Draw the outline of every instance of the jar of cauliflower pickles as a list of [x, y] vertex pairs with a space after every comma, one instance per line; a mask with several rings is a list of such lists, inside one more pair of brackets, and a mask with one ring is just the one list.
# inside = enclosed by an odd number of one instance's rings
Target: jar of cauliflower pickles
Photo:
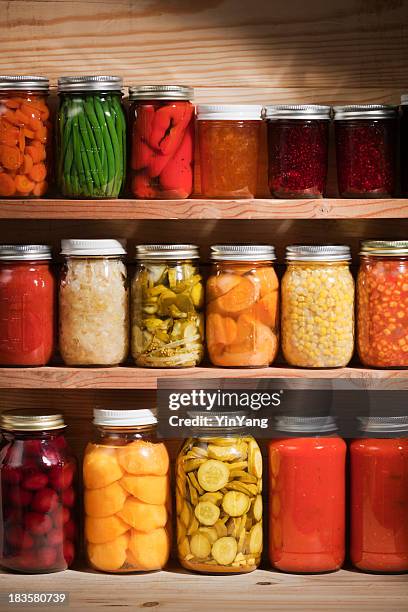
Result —
[[178, 456], [176, 470], [177, 544], [179, 560], [183, 567], [203, 573], [245, 573], [255, 570], [260, 562], [263, 542], [262, 519], [262, 457], [257, 441], [236, 428], [209, 432], [208, 435], [188, 439], [183, 445]]
[[59, 289], [59, 345], [62, 358], [68, 366], [111, 366], [120, 364], [126, 358], [128, 351], [128, 292], [126, 267], [122, 257], [127, 253], [119, 241], [110, 239], [96, 240], [71, 239], [63, 240], [61, 253], [65, 258]]
[[132, 326], [131, 333], [132, 356], [138, 366], [155, 368], [166, 367], [189, 367], [199, 365], [204, 353], [203, 339], [204, 333], [203, 317], [204, 289], [198, 265], [198, 247], [193, 245], [154, 244], [152, 245], [139, 245], [136, 249], [137, 269], [132, 282], [131, 293]]
[[282, 280], [282, 291], [281, 300], [282, 312], [281, 323], [282, 347], [285, 359], [292, 366], [315, 368], [346, 367], [352, 357], [354, 346], [354, 283], [349, 267], [351, 256], [349, 246], [328, 245], [326, 246], [289, 246], [286, 251], [287, 269]]

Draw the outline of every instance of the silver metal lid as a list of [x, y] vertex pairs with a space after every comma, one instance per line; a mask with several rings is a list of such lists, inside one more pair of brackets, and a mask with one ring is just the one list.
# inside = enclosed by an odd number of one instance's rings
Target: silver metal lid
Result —
[[63, 76], [58, 79], [58, 92], [76, 92], [99, 91], [112, 91], [121, 92], [123, 87], [123, 79], [118, 76]]
[[157, 418], [155, 412], [149, 409], [120, 410], [98, 409], [94, 409], [93, 414], [93, 423], [96, 425], [117, 427], [120, 426], [140, 426], [157, 424]]
[[0, 90], [4, 91], [8, 90], [12, 91], [23, 90], [43, 92], [47, 93], [49, 89], [49, 79], [41, 76], [34, 76], [16, 75], [12, 76], [4, 75], [0, 75]]
[[215, 245], [211, 246], [211, 259], [214, 261], [272, 261], [276, 260], [275, 249], [272, 245], [253, 245], [247, 244], [238, 245]]
[[0, 428], [11, 431], [43, 431], [66, 428], [64, 421], [63, 415], [49, 411], [43, 411], [36, 413], [30, 410], [11, 410], [2, 413], [0, 419]]
[[131, 101], [136, 100], [154, 100], [158, 99], [165, 100], [184, 100], [188, 101], [193, 99], [194, 95], [194, 89], [190, 87], [181, 85], [140, 85], [129, 87], [129, 98]]
[[397, 107], [393, 105], [379, 104], [357, 104], [351, 105], [337, 106], [333, 107], [334, 115], [334, 120], [343, 120], [366, 119], [372, 119], [397, 118]]
[[199, 104], [197, 107], [197, 120], [220, 120], [243, 121], [260, 121], [262, 118], [262, 106], [255, 104]]
[[350, 247], [343, 245], [292, 245], [286, 247], [286, 261], [317, 261], [327, 262], [338, 261], [351, 261], [351, 254]]
[[81, 257], [92, 256], [118, 256], [125, 255], [126, 251], [121, 242], [115, 239], [63, 239], [61, 242], [61, 254], [69, 256], [76, 256]]
[[269, 105], [263, 108], [263, 116], [267, 119], [292, 119], [329, 120], [331, 115], [331, 107], [324, 105], [304, 104], [306, 105]]
[[398, 416], [376, 417], [369, 416], [371, 417], [357, 417], [360, 424], [360, 430], [365, 432], [376, 433], [408, 433], [408, 416]]
[[383, 240], [385, 241], [368, 240], [370, 241], [363, 241], [361, 244], [360, 255], [368, 255], [389, 256], [408, 255], [408, 241], [399, 240], [397, 241], [389, 241]]
[[140, 245], [136, 246], [136, 251], [135, 258], [138, 260], [169, 260], [192, 259], [199, 259], [199, 247], [191, 244], [150, 244], [148, 245]]
[[317, 434], [337, 431], [338, 428], [334, 416], [283, 416], [283, 415], [276, 418], [275, 425], [275, 429], [281, 432], [300, 433], [315, 433]]
[[11, 244], [9, 245], [0, 245], [0, 260], [52, 260], [52, 250], [51, 246], [45, 245], [21, 245]]

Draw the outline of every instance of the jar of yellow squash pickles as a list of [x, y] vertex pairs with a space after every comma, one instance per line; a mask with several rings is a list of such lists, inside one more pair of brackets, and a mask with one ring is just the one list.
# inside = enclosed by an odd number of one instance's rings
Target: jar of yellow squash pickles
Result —
[[177, 544], [180, 563], [186, 568], [204, 573], [243, 573], [255, 570], [259, 566], [262, 550], [262, 457], [257, 442], [238, 428], [231, 428], [227, 430], [211, 430], [207, 436], [186, 439], [177, 458], [177, 486], [176, 491], [177, 513]]
[[170, 515], [169, 486], [169, 458], [165, 445], [156, 440], [155, 433], [157, 420], [151, 410], [99, 410], [94, 410], [95, 438], [86, 448], [83, 467], [85, 522], [85, 542], [86, 552], [90, 565], [97, 570], [119, 573], [162, 569], [168, 559], [170, 548], [169, 524]]
[[281, 304], [282, 310], [281, 323], [282, 347], [285, 359], [292, 366], [316, 368], [345, 367], [351, 359], [354, 347], [354, 283], [349, 267], [351, 256], [349, 247], [337, 245], [325, 246], [289, 246], [286, 251], [287, 269], [282, 280], [281, 291]]

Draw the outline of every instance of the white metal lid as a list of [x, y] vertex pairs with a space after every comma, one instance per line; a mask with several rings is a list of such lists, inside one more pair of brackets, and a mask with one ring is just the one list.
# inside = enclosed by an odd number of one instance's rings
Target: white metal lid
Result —
[[277, 417], [275, 423], [275, 429], [282, 432], [299, 433], [316, 433], [316, 434], [332, 432], [338, 429], [334, 416], [289, 416], [283, 415]]
[[147, 244], [145, 245], [140, 245], [136, 246], [136, 254], [135, 256], [137, 260], [168, 260], [191, 259], [199, 259], [199, 247], [195, 245], [189, 244]]
[[303, 105], [268, 105], [263, 110], [263, 114], [266, 119], [271, 119], [275, 120], [280, 119], [296, 119], [319, 120], [330, 120], [331, 111], [331, 107], [324, 105], [305, 104]]
[[58, 92], [76, 92], [99, 91], [112, 91], [121, 92], [123, 87], [123, 79], [118, 76], [98, 76], [89, 75], [85, 76], [61, 76], [58, 80]]
[[275, 249], [272, 245], [249, 245], [244, 244], [240, 245], [235, 244], [233, 245], [215, 245], [211, 246], [211, 259], [214, 261], [272, 261], [276, 260]]
[[11, 76], [5, 75], [0, 75], [0, 90], [5, 91], [12, 91], [23, 90], [41, 92], [47, 93], [49, 89], [49, 82], [48, 78], [41, 76], [35, 76], [15, 75]]
[[126, 254], [126, 251], [119, 240], [113, 239], [63, 239], [61, 242], [61, 254], [75, 256], [109, 256], [122, 255]]
[[163, 100], [180, 100], [189, 101], [193, 99], [194, 91], [192, 87], [180, 85], [138, 85], [129, 87], [129, 100], [154, 100], [158, 99]]
[[324, 262], [339, 261], [351, 261], [351, 252], [350, 247], [343, 245], [291, 245], [286, 247], [286, 261], [320, 261]]
[[197, 120], [261, 120], [262, 106], [260, 105], [244, 104], [240, 105], [230, 104], [199, 104], [197, 107]]
[[383, 416], [375, 417], [371, 416], [367, 417], [358, 417], [360, 424], [360, 430], [365, 432], [376, 433], [401, 433], [403, 432], [408, 433], [408, 415], [404, 416], [393, 416], [381, 417]]
[[157, 418], [155, 412], [149, 409], [120, 410], [98, 409], [94, 409], [93, 414], [93, 422], [95, 425], [116, 426], [135, 426], [152, 425], [157, 424]]
[[8, 244], [6, 245], [0, 245], [0, 260], [28, 260], [32, 261], [37, 260], [52, 260], [52, 251], [51, 246], [45, 245], [24, 245]]

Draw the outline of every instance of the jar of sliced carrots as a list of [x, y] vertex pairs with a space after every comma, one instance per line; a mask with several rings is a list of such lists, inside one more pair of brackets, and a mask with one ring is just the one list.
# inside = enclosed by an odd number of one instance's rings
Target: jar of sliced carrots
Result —
[[207, 284], [207, 305], [206, 334], [209, 357], [213, 365], [228, 367], [258, 367], [269, 366], [274, 360], [278, 351], [278, 330], [279, 282], [273, 266], [275, 252], [273, 246], [259, 245], [217, 245], [210, 248], [212, 252], [213, 270]]
[[0, 197], [40, 197], [46, 194], [48, 188], [49, 166], [49, 149], [51, 142], [51, 127], [50, 114], [46, 101], [49, 89], [49, 82], [47, 78], [35, 76], [0, 76]]

